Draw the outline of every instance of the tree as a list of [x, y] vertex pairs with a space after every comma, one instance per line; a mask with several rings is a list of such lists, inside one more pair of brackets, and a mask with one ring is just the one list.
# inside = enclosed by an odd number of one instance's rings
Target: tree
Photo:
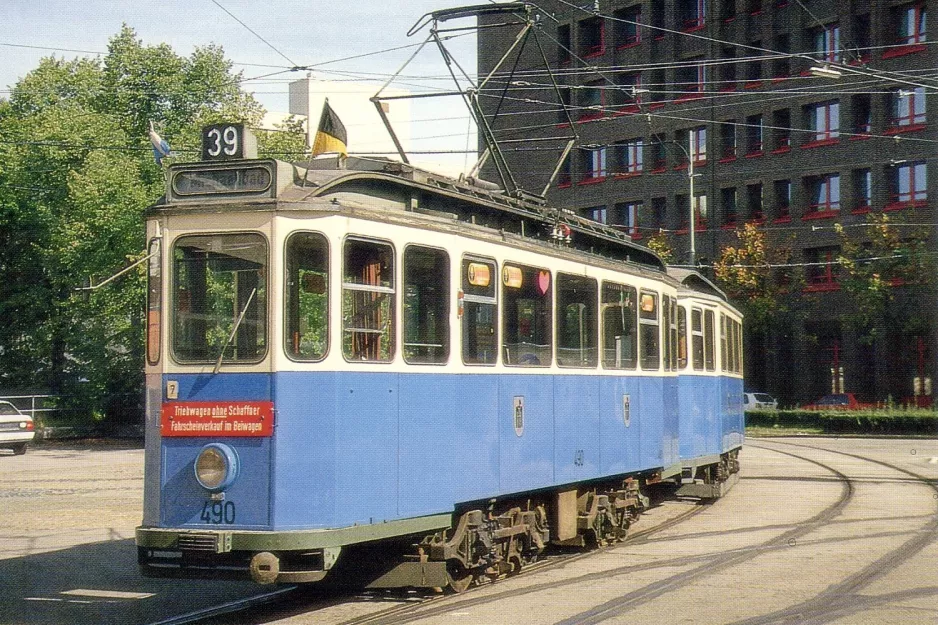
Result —
[[648, 241], [647, 247], [657, 254], [665, 264], [669, 264], [673, 261], [674, 255], [674, 251], [672, 246], [668, 239], [667, 235], [663, 232], [659, 231], [651, 236]]
[[[199, 47], [188, 57], [179, 56], [167, 45], [146, 46], [125, 26], [111, 41], [104, 59], [47, 59], [14, 86], [9, 100], [0, 100], [0, 271], [4, 276], [0, 290], [0, 387], [48, 388], [54, 393], [69, 394], [80, 407], [103, 415], [111, 398], [124, 394], [134, 397], [142, 396], [144, 270], [135, 271], [99, 290], [81, 291], [76, 288], [111, 275], [144, 255], [143, 211], [164, 192], [164, 171], [153, 160], [147, 132], [152, 121], [178, 154], [196, 158], [201, 126], [218, 121], [242, 122], [255, 127], [263, 114], [262, 107], [239, 87], [241, 79], [218, 46]], [[277, 150], [292, 151], [305, 142], [294, 120], [270, 144]]]
[[731, 299], [745, 313], [747, 326], [756, 331], [765, 331], [778, 314], [787, 311], [785, 297], [792, 289], [799, 276], [790, 265], [791, 248], [782, 246], [773, 246], [768, 242], [766, 232], [754, 224], [745, 224], [742, 229], [736, 230], [739, 245], [724, 247], [713, 266], [717, 281]]
[[[902, 221], [885, 214], [870, 214], [865, 228], [848, 230], [838, 223], [835, 227], [841, 241], [841, 253], [838, 260], [843, 272], [839, 281], [843, 291], [852, 299], [852, 305], [842, 319], [854, 329], [861, 341], [870, 344], [875, 340], [879, 332], [878, 324], [890, 313], [891, 305], [895, 300], [897, 287], [906, 287], [911, 290], [925, 292], [934, 273], [927, 249], [927, 240], [920, 230], [904, 228]], [[893, 325], [915, 332], [921, 332], [929, 324], [929, 315], [925, 307], [919, 306], [893, 311]]]

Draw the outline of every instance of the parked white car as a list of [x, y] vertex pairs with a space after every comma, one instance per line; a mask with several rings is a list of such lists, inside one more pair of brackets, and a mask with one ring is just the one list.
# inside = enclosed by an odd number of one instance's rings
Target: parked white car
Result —
[[778, 406], [777, 400], [773, 397], [764, 393], [744, 393], [744, 410], [777, 410]]
[[32, 418], [24, 414], [9, 402], [0, 400], [0, 449], [12, 449], [15, 455], [21, 455], [26, 453], [27, 445], [35, 438], [35, 427]]

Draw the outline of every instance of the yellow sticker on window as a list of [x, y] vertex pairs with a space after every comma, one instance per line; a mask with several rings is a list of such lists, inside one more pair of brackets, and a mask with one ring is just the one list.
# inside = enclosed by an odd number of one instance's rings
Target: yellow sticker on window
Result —
[[650, 294], [641, 294], [641, 310], [644, 312], [655, 312], [655, 296]]
[[503, 275], [502, 277], [504, 285], [511, 288], [520, 288], [522, 285], [523, 277], [522, 270], [516, 267], [506, 266], [503, 269]]
[[490, 285], [491, 275], [490, 266], [482, 263], [469, 263], [467, 270], [467, 278], [470, 285], [482, 287], [486, 287]]

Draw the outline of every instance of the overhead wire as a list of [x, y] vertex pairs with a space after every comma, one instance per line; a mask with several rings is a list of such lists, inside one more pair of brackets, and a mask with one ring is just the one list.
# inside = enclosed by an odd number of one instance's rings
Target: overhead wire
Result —
[[293, 66], [296, 67], [297, 65], [294, 61], [249, 26], [225, 7], [217, 0], [209, 0], [215, 5], [223, 11], [271, 49]]

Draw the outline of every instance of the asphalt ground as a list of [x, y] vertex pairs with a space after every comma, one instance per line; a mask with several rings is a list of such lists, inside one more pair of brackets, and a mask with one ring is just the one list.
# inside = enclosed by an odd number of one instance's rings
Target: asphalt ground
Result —
[[[729, 623], [751, 625], [782, 623], [938, 623], [938, 439], [792, 437], [748, 440], [741, 456], [743, 478], [726, 497], [675, 525], [564, 565], [485, 585], [464, 594], [422, 602], [400, 594], [349, 597], [343, 601], [293, 601], [287, 609], [273, 605], [219, 618], [212, 622], [301, 624], [378, 623], [570, 624], [601, 623]], [[133, 532], [141, 517], [143, 451], [135, 446], [95, 443], [39, 445], [23, 456], [0, 454], [0, 624], [157, 623], [270, 591], [248, 582], [143, 579], [137, 571]], [[686, 510], [689, 502], [670, 502], [650, 511], [634, 528], [651, 529]]]

